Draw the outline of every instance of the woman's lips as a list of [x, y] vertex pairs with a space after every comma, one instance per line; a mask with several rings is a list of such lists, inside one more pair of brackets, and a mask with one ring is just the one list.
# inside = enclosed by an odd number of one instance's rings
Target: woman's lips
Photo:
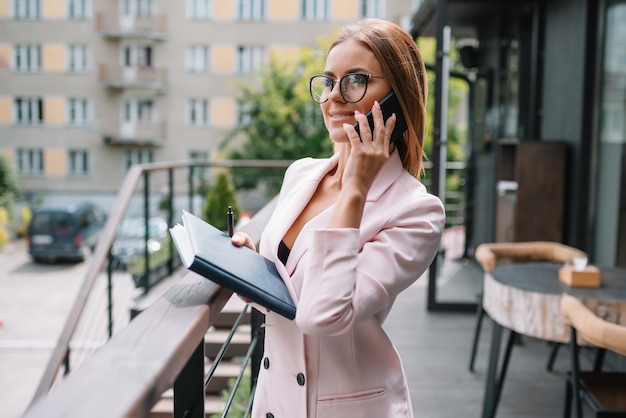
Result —
[[332, 121], [341, 122], [345, 122], [354, 121], [354, 112], [329, 112], [329, 117]]

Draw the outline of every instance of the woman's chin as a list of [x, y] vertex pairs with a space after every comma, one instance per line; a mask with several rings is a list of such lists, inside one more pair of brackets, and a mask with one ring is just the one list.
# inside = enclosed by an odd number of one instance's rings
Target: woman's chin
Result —
[[343, 127], [341, 128], [332, 129], [329, 133], [329, 136], [331, 140], [335, 143], [345, 143], [349, 142], [348, 139], [347, 135], [343, 129]]

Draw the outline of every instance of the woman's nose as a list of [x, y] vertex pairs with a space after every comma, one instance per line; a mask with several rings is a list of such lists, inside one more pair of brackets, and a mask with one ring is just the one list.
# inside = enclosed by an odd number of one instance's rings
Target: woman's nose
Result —
[[346, 102], [345, 101], [345, 100], [341, 94], [341, 83], [339, 82], [335, 82], [331, 89], [330, 93], [329, 94], [329, 100]]

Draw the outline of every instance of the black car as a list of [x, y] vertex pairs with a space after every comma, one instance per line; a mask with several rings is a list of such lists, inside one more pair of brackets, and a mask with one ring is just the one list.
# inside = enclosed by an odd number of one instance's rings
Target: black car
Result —
[[35, 210], [28, 226], [26, 239], [29, 253], [37, 263], [44, 260], [55, 261], [64, 259], [78, 261], [83, 261], [89, 249], [93, 252], [101, 231], [106, 221], [106, 214], [100, 207], [90, 202], [82, 202], [65, 206], [47, 206]]

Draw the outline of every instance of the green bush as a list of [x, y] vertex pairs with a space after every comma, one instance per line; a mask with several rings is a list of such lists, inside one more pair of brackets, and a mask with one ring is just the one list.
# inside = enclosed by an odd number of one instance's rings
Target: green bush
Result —
[[207, 195], [203, 213], [204, 219], [217, 228], [225, 232], [228, 228], [227, 221], [227, 212], [228, 206], [232, 207], [235, 221], [237, 220], [242, 211], [232, 178], [228, 171], [222, 171], [217, 175], [215, 183], [210, 189]]
[[[230, 418], [246, 418], [244, 416], [248, 402], [250, 398], [251, 379], [249, 374], [244, 374], [241, 380], [234, 397], [227, 415]], [[222, 390], [220, 394], [221, 399], [225, 402], [227, 401], [232, 391], [234, 390], [235, 378], [228, 379], [228, 387]]]
[[20, 212], [20, 220], [16, 226], [16, 230], [18, 237], [26, 237], [27, 228], [32, 218], [32, 210], [27, 206], [23, 206]]

